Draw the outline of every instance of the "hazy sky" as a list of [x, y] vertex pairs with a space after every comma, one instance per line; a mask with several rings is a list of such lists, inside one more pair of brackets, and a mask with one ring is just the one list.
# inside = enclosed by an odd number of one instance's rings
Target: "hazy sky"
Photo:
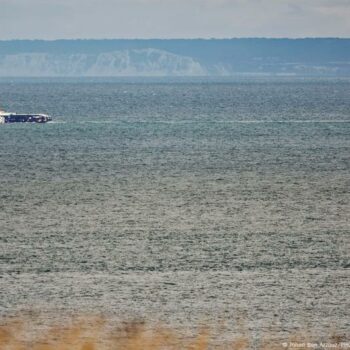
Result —
[[29, 38], [55, 39], [60, 38], [201, 38], [262, 37], [350, 37], [350, 0], [0, 0], [0, 39]]

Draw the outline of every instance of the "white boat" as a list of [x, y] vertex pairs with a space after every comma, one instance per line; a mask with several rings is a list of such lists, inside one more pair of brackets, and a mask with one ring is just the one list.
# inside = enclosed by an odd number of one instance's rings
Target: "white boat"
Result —
[[45, 123], [51, 121], [52, 121], [52, 117], [46, 114], [20, 114], [9, 112], [5, 112], [1, 110], [0, 111], [0, 124], [11, 123], [25, 122], [34, 123]]

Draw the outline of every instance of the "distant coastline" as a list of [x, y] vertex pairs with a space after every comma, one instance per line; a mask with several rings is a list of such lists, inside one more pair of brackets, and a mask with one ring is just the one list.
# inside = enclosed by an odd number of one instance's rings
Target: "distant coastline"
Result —
[[116, 39], [96, 40], [84, 39], [47, 41], [43, 40], [20, 40], [0, 41], [0, 77], [142, 77], [209, 77], [216, 76], [227, 77], [239, 75], [296, 76], [319, 76], [346, 77], [350, 76], [350, 39], [340, 38], [271, 39], [257, 38], [245, 39]]

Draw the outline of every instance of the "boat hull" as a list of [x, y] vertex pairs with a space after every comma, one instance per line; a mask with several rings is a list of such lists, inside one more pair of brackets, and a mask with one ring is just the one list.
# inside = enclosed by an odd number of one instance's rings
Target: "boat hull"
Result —
[[46, 123], [53, 120], [52, 119], [51, 117], [47, 115], [37, 114], [7, 114], [9, 115], [4, 115], [0, 116], [0, 123], [4, 124], [5, 123]]

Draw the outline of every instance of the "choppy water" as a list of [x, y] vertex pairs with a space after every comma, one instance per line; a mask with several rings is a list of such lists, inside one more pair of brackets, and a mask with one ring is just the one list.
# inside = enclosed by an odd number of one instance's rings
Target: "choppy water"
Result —
[[103, 312], [121, 319], [143, 317], [178, 327], [189, 327], [201, 322], [214, 323], [225, 319], [231, 332], [238, 317], [254, 335], [273, 330], [281, 334], [289, 334], [307, 326], [320, 336], [331, 328], [349, 335], [350, 325], [349, 191], [350, 119], [350, 80], [251, 79], [231, 82], [97, 81], [1, 81], [0, 86], [0, 103], [8, 110], [20, 112], [44, 112], [54, 115], [55, 123], [43, 125], [0, 125], [0, 180], [1, 266], [0, 313], [5, 316], [24, 309], [38, 309], [47, 313], [86, 311]]

